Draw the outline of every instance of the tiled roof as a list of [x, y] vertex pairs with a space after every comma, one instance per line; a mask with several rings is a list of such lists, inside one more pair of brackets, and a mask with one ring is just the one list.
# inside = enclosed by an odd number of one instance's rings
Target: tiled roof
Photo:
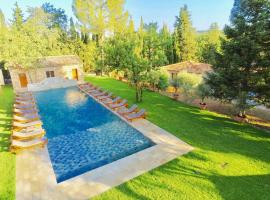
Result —
[[72, 55], [66, 55], [62, 56], [53, 56], [45, 57], [38, 59], [37, 63], [38, 67], [59, 67], [67, 65], [78, 65], [82, 64], [78, 56]]
[[210, 64], [203, 63], [199, 63], [191, 61], [184, 61], [186, 62], [182, 62], [170, 65], [164, 66], [163, 68], [170, 72], [175, 73], [181, 72], [182, 71], [186, 71], [190, 73], [203, 74], [207, 72], [212, 70], [212, 69]]

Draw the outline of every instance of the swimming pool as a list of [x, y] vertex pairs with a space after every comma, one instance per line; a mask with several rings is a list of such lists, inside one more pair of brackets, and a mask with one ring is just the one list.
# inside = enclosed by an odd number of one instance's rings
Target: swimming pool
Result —
[[58, 89], [35, 93], [36, 100], [43, 125], [46, 131], [46, 135], [49, 139], [48, 148], [49, 154], [56, 178], [58, 183], [74, 177], [88, 171], [102, 166], [135, 153], [155, 145], [152, 141], [124, 121], [87, 95], [82, 93], [75, 86], [70, 88]]

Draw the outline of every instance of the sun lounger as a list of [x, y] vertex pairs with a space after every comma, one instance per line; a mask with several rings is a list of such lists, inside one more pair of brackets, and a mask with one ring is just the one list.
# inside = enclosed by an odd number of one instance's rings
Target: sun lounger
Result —
[[138, 110], [138, 106], [135, 104], [128, 109], [125, 107], [120, 108], [117, 112], [121, 115], [126, 115], [137, 111]]
[[22, 109], [14, 108], [13, 112], [20, 115], [35, 114], [38, 112], [37, 109], [33, 108], [35, 109], [27, 109], [29, 110], [25, 109]]
[[107, 91], [103, 91], [105, 92], [101, 92], [92, 94], [91, 95], [95, 97], [102, 96], [106, 95], [107, 93]]
[[39, 137], [43, 137], [45, 133], [44, 129], [40, 127], [38, 127], [29, 129], [26, 128], [19, 131], [15, 131], [15, 129], [12, 134], [12, 138], [18, 140], [27, 140]]
[[26, 92], [16, 92], [16, 95], [28, 95], [33, 93], [29, 91], [24, 91]]
[[33, 97], [33, 94], [31, 93], [16, 93], [16, 97], [22, 97], [26, 98], [29, 97]]
[[18, 115], [14, 115], [13, 119], [16, 121], [25, 123], [38, 120], [39, 119], [39, 115], [36, 113], [34, 114], [28, 114], [20, 116]]
[[13, 120], [13, 125], [14, 129], [21, 129], [29, 127], [41, 126], [42, 124], [43, 123], [39, 120], [34, 121], [25, 123], [14, 121]]
[[32, 96], [16, 96], [15, 99], [18, 100], [26, 100], [24, 101], [28, 100], [26, 101], [30, 100], [34, 100], [34, 97]]
[[124, 118], [128, 120], [128, 121], [132, 121], [136, 119], [145, 118], [146, 114], [144, 109], [141, 109], [141, 110], [135, 113], [127, 114], [129, 115], [124, 115]]
[[15, 102], [17, 104], [35, 104], [35, 102], [32, 98], [32, 100], [24, 100], [16, 99]]
[[97, 96], [98, 101], [99, 100], [102, 100], [107, 99], [112, 97], [112, 93], [108, 93], [110, 94], [99, 96]]
[[102, 92], [102, 89], [100, 88], [94, 88], [96, 89], [91, 89], [86, 91], [86, 93], [90, 94], [94, 94], [97, 93]]
[[10, 151], [16, 153], [22, 150], [30, 149], [36, 147], [43, 147], [41, 148], [45, 147], [45, 146], [48, 142], [49, 141], [45, 138], [36, 138], [36, 139], [28, 141], [24, 141], [14, 140], [13, 139], [10, 147]]
[[114, 98], [116, 99], [107, 99], [104, 101], [102, 102], [107, 105], [117, 103], [122, 99], [119, 97]]
[[124, 106], [128, 106], [127, 102], [128, 101], [124, 99], [124, 100], [121, 101], [121, 102], [113, 104], [111, 104], [108, 106], [112, 109], [116, 109]]
[[36, 107], [35, 104], [14, 104], [14, 108], [23, 109], [27, 110], [34, 109]]

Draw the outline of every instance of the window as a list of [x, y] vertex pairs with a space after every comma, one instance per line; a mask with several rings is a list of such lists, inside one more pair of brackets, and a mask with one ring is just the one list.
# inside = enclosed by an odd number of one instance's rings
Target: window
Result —
[[55, 77], [54, 72], [55, 71], [46, 71], [46, 74], [47, 78], [54, 77]]

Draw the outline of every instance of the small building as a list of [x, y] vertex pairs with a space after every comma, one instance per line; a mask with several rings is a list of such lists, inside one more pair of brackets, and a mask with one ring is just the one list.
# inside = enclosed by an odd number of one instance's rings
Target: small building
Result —
[[184, 72], [196, 74], [201, 75], [205, 74], [207, 72], [211, 71], [212, 69], [210, 64], [193, 62], [194, 61], [184, 61], [186, 62], [182, 62], [165, 66], [164, 65], [163, 69], [167, 70], [170, 75], [170, 80], [174, 80], [180, 72]]
[[9, 70], [14, 90], [22, 90], [27, 88], [28, 84], [39, 83], [43, 81], [47, 78], [56, 77], [60, 78], [65, 79], [75, 80], [79, 82], [83, 82], [84, 78], [83, 65], [78, 56], [72, 55], [66, 55], [62, 56], [52, 56], [40, 58], [37, 60], [35, 68], [26, 69], [18, 67], [10, 67]]

